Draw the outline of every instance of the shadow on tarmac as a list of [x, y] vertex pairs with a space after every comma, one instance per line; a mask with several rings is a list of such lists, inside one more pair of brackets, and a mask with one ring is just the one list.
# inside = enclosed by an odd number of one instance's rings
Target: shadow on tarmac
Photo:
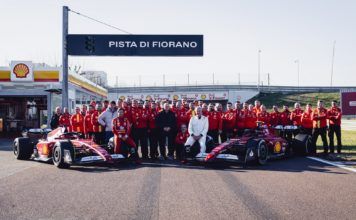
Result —
[[[176, 160], [154, 161], [147, 160], [138, 165], [131, 162], [121, 162], [113, 164], [105, 164], [107, 163], [99, 164], [75, 165], [71, 166], [70, 170], [82, 172], [114, 172], [126, 170], [130, 170], [148, 167], [151, 168], [171, 168], [203, 170], [216, 170], [234, 172], [263, 171], [292, 172], [317, 172], [337, 174], [348, 174], [344, 172], [337, 172], [330, 169], [332, 166], [315, 161], [302, 157], [295, 157], [291, 158], [269, 161], [268, 164], [261, 166], [251, 164], [244, 168], [240, 163], [239, 165], [223, 164], [205, 164], [194, 162], [186, 164], [183, 164]], [[8, 151], [9, 153], [13, 150], [11, 146], [12, 142], [7, 139], [0, 139], [0, 151]], [[55, 167], [50, 163], [41, 162], [42, 164], [46, 164]], [[36, 161], [28, 161], [32, 163]]]
[[168, 168], [189, 169], [200, 170], [205, 171], [214, 170], [234, 172], [240, 172], [240, 173], [252, 171], [262, 171], [293, 172], [297, 173], [300, 172], [318, 172], [334, 174], [349, 174], [346, 172], [340, 172], [334, 171], [330, 169], [332, 166], [314, 161], [306, 158], [300, 157], [296, 157], [294, 158], [284, 159], [273, 161], [271, 161], [267, 164], [263, 166], [254, 165], [250, 165], [244, 168], [242, 165], [235, 165], [219, 164], [209, 165], [209, 166], [196, 163], [187, 164], [183, 164], [178, 161], [161, 161], [157, 162], [145, 161], [138, 165], [129, 162], [125, 162], [113, 164], [108, 166], [107, 164], [86, 165], [78, 166], [73, 166], [69, 169], [81, 172], [110, 172], [117, 171], [130, 170], [144, 168]]

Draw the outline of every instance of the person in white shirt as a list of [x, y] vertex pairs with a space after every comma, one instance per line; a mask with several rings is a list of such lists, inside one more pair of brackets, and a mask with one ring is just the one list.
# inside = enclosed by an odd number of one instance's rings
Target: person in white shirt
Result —
[[193, 146], [193, 144], [197, 141], [199, 142], [200, 146], [200, 153], [205, 153], [206, 149], [206, 138], [209, 126], [208, 118], [202, 115], [202, 109], [199, 105], [196, 109], [196, 115], [191, 118], [189, 123], [188, 130], [190, 136], [187, 140], [185, 144], [187, 146]]

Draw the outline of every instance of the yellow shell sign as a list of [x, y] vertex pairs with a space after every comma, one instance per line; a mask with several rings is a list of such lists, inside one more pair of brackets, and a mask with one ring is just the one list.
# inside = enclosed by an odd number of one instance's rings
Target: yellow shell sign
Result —
[[20, 64], [16, 64], [13, 69], [13, 73], [15, 74], [16, 78], [26, 78], [30, 71], [28, 66], [27, 65], [23, 63], [18, 63]]
[[280, 153], [281, 151], [281, 143], [277, 141], [274, 146], [274, 152], [276, 153]]
[[204, 94], [202, 94], [201, 97], [202, 100], [205, 100], [206, 99], [206, 95]]
[[173, 98], [173, 100], [178, 100], [179, 98], [179, 96], [178, 95], [174, 95]]

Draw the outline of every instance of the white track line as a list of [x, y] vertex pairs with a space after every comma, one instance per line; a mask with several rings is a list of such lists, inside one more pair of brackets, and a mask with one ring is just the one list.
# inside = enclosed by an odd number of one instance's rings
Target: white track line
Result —
[[306, 157], [308, 158], [312, 160], [313, 160], [323, 163], [344, 169], [349, 171], [354, 172], [356, 173], [356, 169], [354, 168], [349, 167], [343, 164], [339, 164], [339, 163], [332, 162], [322, 159], [315, 157]]

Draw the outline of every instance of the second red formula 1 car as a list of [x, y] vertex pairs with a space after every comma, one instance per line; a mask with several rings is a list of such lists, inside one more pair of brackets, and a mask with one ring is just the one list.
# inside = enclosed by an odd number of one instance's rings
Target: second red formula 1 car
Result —
[[259, 125], [257, 129], [245, 131], [245, 133], [240, 137], [233, 138], [217, 146], [212, 147], [208, 139], [206, 153], [200, 154], [196, 154], [200, 151], [194, 151], [194, 147], [198, 149], [200, 148], [193, 145], [193, 148], [188, 149], [188, 159], [207, 163], [216, 162], [224, 162], [239, 163], [246, 165], [251, 162], [254, 162], [261, 165], [266, 164], [269, 159], [273, 159], [287, 157], [294, 154], [301, 155], [305, 155], [308, 151], [311, 145], [311, 137], [306, 134], [297, 134], [293, 139], [291, 135], [285, 135], [288, 133], [290, 134], [299, 128], [292, 126], [278, 126], [274, 128], [269, 128], [263, 125]]

